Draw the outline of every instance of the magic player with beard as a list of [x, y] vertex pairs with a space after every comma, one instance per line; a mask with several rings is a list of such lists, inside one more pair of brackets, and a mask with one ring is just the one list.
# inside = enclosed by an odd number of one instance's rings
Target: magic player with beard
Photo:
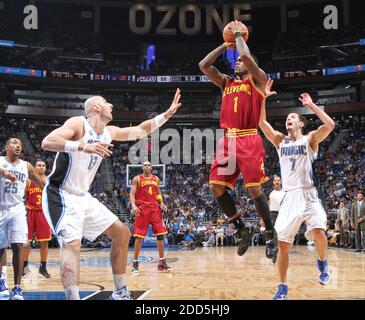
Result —
[[[264, 171], [264, 150], [261, 136], [258, 133], [261, 106], [265, 97], [265, 88], [267, 77], [264, 71], [260, 69], [251, 55], [250, 51], [243, 37], [243, 24], [236, 20], [231, 25], [231, 31], [235, 34], [236, 43], [224, 43], [207, 55], [199, 64], [201, 71], [217, 86], [221, 88], [222, 94], [222, 100], [220, 120], [220, 126], [225, 132], [225, 136], [218, 143], [216, 156], [212, 165], [209, 179], [210, 189], [216, 199], [219, 206], [236, 228], [238, 237], [238, 255], [243, 255], [247, 250], [253, 234], [253, 228], [245, 224], [237, 212], [234, 201], [225, 188], [234, 189], [238, 176], [242, 174], [245, 186], [253, 200], [257, 212], [265, 222], [266, 228], [266, 257], [273, 258], [277, 253], [277, 242], [274, 236], [274, 230], [270, 215], [270, 211], [267, 199], [260, 186], [264, 182], [268, 180]], [[233, 78], [218, 71], [213, 65], [216, 60], [228, 47], [233, 48], [237, 47], [239, 55], [235, 66]], [[230, 164], [235, 163], [234, 169], [230, 171]], [[223, 163], [219, 160], [224, 158], [229, 161]]]

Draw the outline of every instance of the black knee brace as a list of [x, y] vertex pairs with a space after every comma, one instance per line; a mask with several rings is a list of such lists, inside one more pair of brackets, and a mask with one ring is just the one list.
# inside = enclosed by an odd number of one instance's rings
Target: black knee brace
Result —
[[235, 204], [232, 198], [226, 190], [222, 195], [216, 198], [218, 204], [221, 210], [225, 213], [227, 217], [232, 217], [236, 215], [236, 209]]
[[263, 220], [265, 224], [266, 229], [268, 230], [272, 230], [273, 226], [271, 218], [270, 210], [267, 199], [266, 195], [263, 193], [258, 197], [253, 199], [254, 201], [255, 208], [257, 213]]
[[157, 238], [157, 240], [164, 240], [164, 235], [158, 235]]

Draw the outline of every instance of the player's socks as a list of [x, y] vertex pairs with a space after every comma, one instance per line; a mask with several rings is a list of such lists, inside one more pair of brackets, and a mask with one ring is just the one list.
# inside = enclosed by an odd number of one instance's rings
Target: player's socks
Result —
[[66, 300], [80, 300], [79, 289], [79, 287], [77, 286], [70, 286], [66, 288], [65, 287]]
[[138, 260], [133, 260], [132, 272], [137, 273], [139, 273], [139, 264]]
[[113, 274], [113, 280], [115, 289], [117, 290], [121, 289], [121, 288], [126, 286], [126, 274]]

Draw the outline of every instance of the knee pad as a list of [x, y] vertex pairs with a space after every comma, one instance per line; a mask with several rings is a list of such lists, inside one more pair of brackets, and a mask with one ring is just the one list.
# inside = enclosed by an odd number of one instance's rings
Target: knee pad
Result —
[[164, 240], [164, 235], [158, 235], [157, 238], [157, 240]]

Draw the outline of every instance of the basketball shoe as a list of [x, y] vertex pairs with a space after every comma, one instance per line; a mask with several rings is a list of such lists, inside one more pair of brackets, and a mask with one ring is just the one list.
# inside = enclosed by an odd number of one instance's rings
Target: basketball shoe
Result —
[[139, 262], [135, 260], [133, 262], [132, 272], [137, 273], [139, 273]]
[[6, 280], [7, 279], [0, 279], [0, 297], [10, 296], [9, 295], [9, 291], [7, 287]]
[[131, 292], [126, 288], [128, 287], [124, 286], [123, 287], [113, 292], [111, 296], [110, 295], [109, 300], [133, 300], [132, 296], [131, 298]]
[[50, 278], [50, 275], [47, 270], [46, 267], [42, 266], [40, 266], [39, 271], [39, 275], [40, 273], [43, 277], [47, 278]]
[[322, 260], [317, 259], [317, 266], [319, 273], [318, 277], [319, 281], [322, 285], [325, 285], [329, 283], [331, 279], [331, 275], [329, 274], [328, 265], [328, 261], [327, 259], [322, 261]]
[[265, 251], [267, 258], [271, 259], [277, 256], [278, 250], [278, 242], [275, 236], [275, 231], [273, 230], [266, 230], [265, 234], [266, 238], [266, 247]]
[[12, 293], [11, 300], [24, 300], [24, 299], [21, 287], [18, 285], [17, 285], [12, 289]]
[[244, 255], [248, 248], [250, 244], [252, 238], [254, 234], [254, 230], [252, 226], [250, 225], [245, 225], [245, 226], [237, 230], [237, 232], [238, 242], [237, 240], [238, 245], [237, 254], [240, 256]]
[[287, 300], [288, 298], [288, 286], [285, 284], [279, 284], [277, 291], [273, 298], [273, 300]]
[[163, 259], [159, 261], [158, 268], [157, 266], [158, 271], [163, 272], [167, 272], [172, 270], [172, 268], [171, 267], [167, 265], [166, 259]]

